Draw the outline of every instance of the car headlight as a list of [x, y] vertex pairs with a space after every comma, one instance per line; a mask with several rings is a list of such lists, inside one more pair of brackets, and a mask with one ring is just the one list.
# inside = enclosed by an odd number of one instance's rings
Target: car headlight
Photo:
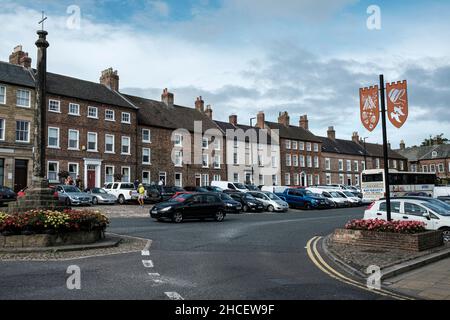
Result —
[[314, 199], [310, 201], [313, 203], [311, 204], [316, 204], [317, 202], [318, 201]]
[[251, 202], [247, 203], [251, 206], [256, 206], [256, 203]]
[[230, 207], [234, 206], [230, 203], [226, 203], [226, 206]]
[[172, 209], [172, 207], [170, 206], [168, 207], [166, 207], [160, 210], [162, 212], [166, 212]]

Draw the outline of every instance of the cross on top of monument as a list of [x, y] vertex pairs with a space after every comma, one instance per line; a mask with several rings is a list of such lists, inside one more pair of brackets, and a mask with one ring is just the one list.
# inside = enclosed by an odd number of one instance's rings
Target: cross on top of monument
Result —
[[46, 12], [42, 11], [42, 20], [40, 20], [38, 24], [41, 24], [42, 26], [42, 31], [44, 31], [44, 23], [46, 19], [47, 21], [47, 16], [46, 18], [45, 13]]

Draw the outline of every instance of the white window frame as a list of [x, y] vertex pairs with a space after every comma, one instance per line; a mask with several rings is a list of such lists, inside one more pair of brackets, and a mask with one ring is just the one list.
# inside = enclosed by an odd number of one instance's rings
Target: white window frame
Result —
[[[127, 166], [123, 166], [121, 167], [122, 181], [120, 182], [129, 183], [131, 182], [131, 167]], [[123, 173], [123, 169], [128, 169], [128, 179], [127, 181], [123, 181], [123, 177], [124, 177]]]
[[[209, 168], [209, 155], [207, 154], [202, 154], [202, 168]], [[206, 156], [206, 165], [204, 164], [204, 160]]]
[[331, 173], [326, 173], [326, 183], [327, 185], [332, 183], [331, 177]]
[[219, 151], [221, 150], [221, 140], [217, 137], [215, 137], [214, 144], [214, 150]]
[[[47, 133], [47, 148], [58, 149], [60, 148], [60, 128], [56, 127], [50, 127], [49, 125]], [[57, 132], [57, 144], [56, 146], [50, 145], [50, 130], [56, 130]]]
[[[111, 154], [115, 154], [115, 135], [111, 134], [105, 134], [105, 153]], [[108, 137], [112, 137], [112, 151], [107, 150], [107, 139]]]
[[[105, 183], [114, 183], [115, 181], [114, 177], [115, 171], [115, 166], [109, 165], [105, 165]], [[112, 174], [110, 176], [112, 177], [112, 181], [107, 181], [107, 168], [112, 168]]]
[[2, 124], [2, 126], [0, 126], [0, 141], [5, 141], [6, 122], [7, 121], [3, 118], [0, 118], [0, 124]]
[[[15, 135], [15, 142], [20, 143], [30, 143], [30, 130], [31, 122], [26, 120], [16, 120]], [[28, 140], [17, 140], [17, 122], [23, 122], [28, 124], [27, 139]]]
[[[174, 159], [175, 161], [174, 166], [177, 167], [182, 167], [183, 165], [183, 152], [180, 150], [176, 150], [174, 151], [175, 155], [175, 159]], [[180, 161], [177, 161], [178, 160]]]
[[220, 169], [221, 167], [221, 159], [220, 155], [214, 155], [214, 166], [213, 164], [214, 169]]
[[293, 150], [297, 150], [298, 148], [298, 142], [296, 141], [292, 141], [292, 148]]
[[[147, 165], [151, 165], [151, 149], [149, 148], [142, 148], [142, 164]], [[146, 163], [144, 160], [144, 152], [147, 151], [148, 151], [148, 160]]]
[[347, 172], [351, 172], [352, 170], [351, 160], [346, 160], [346, 170]]
[[339, 159], [338, 162], [338, 170], [340, 171], [344, 171], [344, 161], [343, 159]]
[[320, 166], [320, 160], [318, 156], [314, 156], [313, 162], [314, 164], [314, 168], [319, 168]]
[[68, 167], [68, 171], [70, 174], [70, 167], [71, 165], [75, 165], [76, 167], [75, 177], [74, 181], [79, 174], [79, 163], [73, 162], [68, 162], [67, 169]]
[[[145, 143], [151, 143], [151, 130], [149, 129], [145, 129], [143, 128], [141, 133], [142, 135], [142, 142]], [[144, 139], [144, 132], [146, 132], [148, 136], [148, 140]]]
[[183, 135], [181, 134], [175, 134], [174, 145], [176, 147], [182, 147], [183, 145]]
[[202, 138], [202, 149], [204, 150], [209, 148], [209, 142], [208, 138], [204, 138], [206, 137]]
[[[127, 124], [131, 124], [131, 113], [126, 112], [122, 112], [121, 115], [121, 123]], [[124, 121], [124, 116], [125, 116], [128, 115], [128, 121]]]
[[307, 166], [308, 168], [312, 168], [313, 167], [313, 163], [312, 156], [307, 156]]
[[438, 166], [438, 171], [439, 173], [443, 173], [444, 171], [445, 165], [443, 163], [439, 163]]
[[377, 158], [375, 160], [375, 165], [376, 169], [380, 169], [380, 160], [381, 159]]
[[[180, 172], [175, 172], [174, 175], [174, 186], [182, 188], [183, 186], [183, 174]], [[177, 186], [177, 181], [176, 176], [178, 175], [181, 177], [178, 179], [179, 183]]]
[[359, 161], [355, 160], [354, 161], [354, 170], [355, 172], [359, 172]]
[[[87, 144], [86, 148], [88, 152], [98, 152], [98, 133], [94, 132], [88, 132], [87, 135], [87, 141], [86, 145]], [[89, 136], [91, 135], [95, 135], [95, 147], [97, 148], [93, 149], [90, 149], [89, 146]]]
[[[148, 170], [143, 170], [142, 173], [142, 177], [141, 175], [142, 181], [142, 183], [145, 183], [150, 184], [151, 182], [151, 172]], [[144, 174], [147, 173], [148, 175], [148, 179], [146, 182], [144, 179]]]
[[235, 183], [239, 183], [239, 178], [240, 180], [239, 173], [235, 173], [237, 172], [233, 173], [233, 182]]
[[209, 186], [209, 174], [202, 174], [201, 177], [201, 185], [202, 187], [207, 186]]
[[305, 157], [304, 155], [300, 155], [300, 167], [306, 167]]
[[331, 159], [329, 158], [325, 158], [325, 169], [327, 170], [331, 170]]
[[305, 143], [302, 141], [300, 141], [299, 144], [299, 149], [300, 151], [304, 151], [305, 149]]
[[[47, 177], [50, 183], [59, 183], [58, 177], [59, 169], [59, 161], [55, 161], [49, 160], [51, 161], [47, 161]], [[54, 164], [56, 164], [56, 179], [52, 180], [50, 180], [49, 175], [49, 166], [51, 163]]]
[[[105, 121], [109, 121], [114, 122], [115, 120], [115, 111], [111, 109], [106, 109], [105, 112]], [[112, 113], [112, 117], [111, 119], [107, 117], [108, 112], [111, 112]]]
[[[31, 106], [31, 91], [29, 90], [21, 89], [17, 89], [16, 92], [16, 106], [19, 107], [26, 108], [30, 108]], [[22, 92], [27, 93], [28, 97], [28, 105], [20, 105], [19, 102], [19, 92]]]
[[289, 150], [291, 149], [291, 140], [286, 140], [285, 143], [286, 149]]
[[294, 154], [296, 155], [292, 155], [292, 163], [294, 167], [298, 167], [299, 163], [298, 159], [298, 155]]
[[314, 144], [313, 148], [314, 152], [319, 152], [319, 144], [318, 143], [314, 143]]
[[7, 90], [6, 86], [2, 85], [0, 85], [0, 91], [3, 90], [3, 94], [1, 95], [0, 96], [0, 97], [4, 97], [2, 98], [4, 99], [0, 100], [0, 104], [5, 105], [6, 105], [6, 101], [7, 93], [6, 95], [7, 91], [5, 90]]
[[291, 154], [286, 154], [286, 166], [290, 166], [288, 167], [292, 166], [292, 159]]
[[285, 173], [285, 185], [290, 186], [291, 184], [290, 173]]
[[[97, 119], [98, 119], [98, 107], [92, 106], [88, 106], [87, 115], [88, 118]], [[90, 113], [91, 110], [95, 110], [95, 116], [91, 116]]]
[[[61, 113], [61, 104], [59, 100], [49, 99], [48, 110], [48, 111], [56, 113]], [[53, 102], [54, 103], [57, 104], [52, 106], [55, 107], [57, 108], [54, 111], [51, 107]]]
[[[80, 141], [79, 130], [72, 129], [68, 129], [68, 142], [67, 147], [68, 145], [68, 150], [79, 150], [79, 145]], [[74, 148], [70, 147], [70, 133], [72, 132], [76, 132], [77, 136], [77, 144], [76, 148]]]
[[312, 144], [309, 142], [307, 142], [306, 145], [306, 151], [311, 152], [312, 150]]
[[[128, 136], [122, 136], [121, 139], [121, 154], [124, 155], [131, 155], [131, 138]], [[124, 141], [125, 140], [123, 139], [128, 140], [128, 152], [123, 152], [123, 147], [125, 146]]]
[[[80, 116], [80, 105], [75, 103], [69, 103], [68, 112], [69, 115], [76, 116]], [[75, 107], [76, 105], [78, 112], [79, 113], [74, 113], [71, 111], [71, 107]]]

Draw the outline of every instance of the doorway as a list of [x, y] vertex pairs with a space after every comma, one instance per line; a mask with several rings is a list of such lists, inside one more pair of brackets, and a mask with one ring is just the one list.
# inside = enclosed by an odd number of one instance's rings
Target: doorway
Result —
[[15, 168], [14, 173], [15, 171], [14, 182], [14, 192], [18, 193], [17, 192], [27, 187], [28, 177], [28, 160], [15, 160]]
[[96, 186], [96, 166], [94, 165], [88, 165], [87, 168], [87, 188], [95, 188]]

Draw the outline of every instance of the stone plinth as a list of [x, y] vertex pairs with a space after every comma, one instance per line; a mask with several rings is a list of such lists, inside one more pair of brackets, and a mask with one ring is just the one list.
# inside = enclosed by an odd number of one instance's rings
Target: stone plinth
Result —
[[66, 206], [59, 204], [58, 198], [55, 198], [54, 191], [48, 187], [48, 181], [41, 179], [43, 180], [34, 180], [31, 188], [26, 190], [26, 196], [18, 198], [16, 202], [9, 203], [8, 207], [8, 211], [10, 214], [15, 213], [22, 213], [31, 210], [35, 209], [54, 210], [61, 211], [68, 208]]
[[47, 247], [71, 245], [89, 244], [94, 243], [104, 238], [102, 230], [94, 230], [92, 231], [83, 231], [66, 233], [56, 234], [46, 234], [24, 235], [0, 236], [0, 248], [26, 248]]

